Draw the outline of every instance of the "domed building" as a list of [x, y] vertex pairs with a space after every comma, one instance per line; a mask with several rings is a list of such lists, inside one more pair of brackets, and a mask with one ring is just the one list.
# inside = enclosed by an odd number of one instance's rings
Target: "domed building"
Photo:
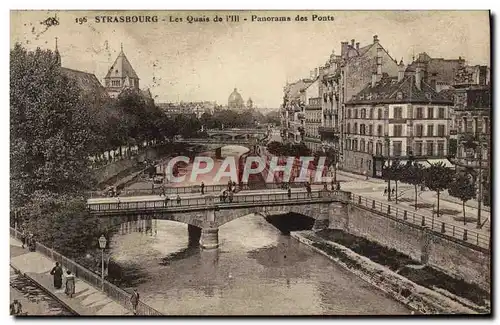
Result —
[[245, 107], [243, 97], [238, 93], [237, 88], [234, 88], [234, 90], [230, 95], [228, 99], [228, 108], [231, 109], [242, 109]]

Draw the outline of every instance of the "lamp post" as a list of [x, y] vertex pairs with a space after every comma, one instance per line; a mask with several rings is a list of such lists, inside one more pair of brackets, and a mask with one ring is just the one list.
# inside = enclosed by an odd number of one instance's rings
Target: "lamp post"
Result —
[[104, 291], [104, 250], [106, 247], [107, 241], [104, 235], [101, 235], [101, 236], [98, 241], [99, 241], [99, 245], [102, 251], [102, 274], [101, 272], [102, 277], [101, 286], [101, 290]]

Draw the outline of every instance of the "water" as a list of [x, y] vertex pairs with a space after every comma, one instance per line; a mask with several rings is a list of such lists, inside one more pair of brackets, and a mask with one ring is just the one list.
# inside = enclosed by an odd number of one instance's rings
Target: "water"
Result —
[[113, 258], [121, 267], [133, 269], [140, 274], [140, 280], [135, 283], [144, 302], [166, 314], [177, 315], [309, 315], [317, 314], [346, 315], [410, 314], [408, 309], [319, 254], [273, 227], [261, 216], [250, 215], [222, 225], [219, 231], [220, 249], [206, 252], [197, 247], [188, 247], [187, 225], [171, 221], [157, 221], [158, 234], [132, 233], [112, 237], [111, 248]]

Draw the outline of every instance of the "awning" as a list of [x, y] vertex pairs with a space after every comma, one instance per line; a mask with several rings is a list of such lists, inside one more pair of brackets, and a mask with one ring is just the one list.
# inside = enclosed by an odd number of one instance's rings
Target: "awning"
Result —
[[443, 163], [445, 167], [451, 168], [456, 167], [447, 159], [428, 159], [429, 164], [435, 164], [441, 162]]

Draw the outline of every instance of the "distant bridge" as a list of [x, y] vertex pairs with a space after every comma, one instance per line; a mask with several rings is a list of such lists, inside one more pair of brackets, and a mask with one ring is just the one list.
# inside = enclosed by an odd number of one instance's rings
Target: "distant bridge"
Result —
[[248, 138], [262, 139], [270, 132], [266, 129], [249, 129], [251, 128], [241, 129], [234, 128], [232, 129], [212, 129], [206, 130], [207, 134], [208, 134], [209, 138], [220, 138], [236, 140], [237, 139], [250, 139]]

